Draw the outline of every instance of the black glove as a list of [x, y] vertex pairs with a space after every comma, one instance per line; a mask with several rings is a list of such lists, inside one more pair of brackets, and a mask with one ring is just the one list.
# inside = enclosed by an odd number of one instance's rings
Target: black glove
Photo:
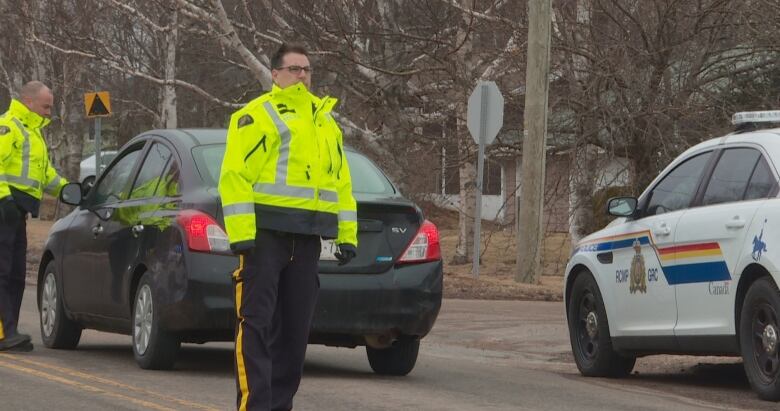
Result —
[[0, 222], [4, 225], [14, 225], [18, 223], [21, 219], [22, 215], [18, 208], [16, 204], [11, 197], [12, 196], [8, 196], [0, 200]]
[[245, 241], [242, 241], [230, 244], [231, 251], [236, 255], [243, 255], [245, 256], [253, 252], [255, 243], [254, 240], [249, 240]]
[[338, 265], [344, 265], [350, 262], [357, 255], [355, 246], [351, 244], [339, 244], [338, 247], [339, 251], [334, 253], [334, 255], [339, 261]]

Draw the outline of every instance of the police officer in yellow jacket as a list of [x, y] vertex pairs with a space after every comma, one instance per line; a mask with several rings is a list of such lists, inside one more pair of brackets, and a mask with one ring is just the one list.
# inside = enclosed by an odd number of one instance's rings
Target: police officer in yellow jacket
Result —
[[50, 121], [53, 98], [51, 90], [41, 82], [33, 81], [22, 86], [19, 100], [13, 99], [7, 112], [0, 116], [0, 351], [30, 351], [33, 347], [29, 335], [18, 333], [17, 326], [25, 283], [27, 238], [26, 231], [27, 214], [37, 217], [43, 191], [56, 196], [67, 181], [59, 176], [51, 165], [42, 130]]
[[241, 256], [238, 269], [234, 273], [237, 322], [235, 350], [238, 410], [289, 410], [300, 382], [308, 337], [319, 287], [318, 262], [321, 249], [320, 238], [334, 239], [340, 250], [335, 254], [343, 265], [356, 256], [357, 238], [357, 213], [341, 132], [331, 113], [336, 102], [333, 98], [319, 98], [310, 93], [311, 69], [306, 50], [300, 46], [282, 45], [271, 60], [274, 85], [271, 91], [254, 100], [231, 116], [219, 185], [225, 223], [232, 249]]

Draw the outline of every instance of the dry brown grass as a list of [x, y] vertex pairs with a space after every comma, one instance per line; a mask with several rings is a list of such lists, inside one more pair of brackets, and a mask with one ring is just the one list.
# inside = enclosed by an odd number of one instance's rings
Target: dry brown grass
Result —
[[426, 216], [438, 226], [440, 231], [445, 276], [444, 281], [445, 297], [452, 298], [483, 299], [508, 299], [562, 301], [564, 269], [570, 254], [571, 246], [568, 234], [556, 233], [549, 233], [545, 236], [541, 282], [534, 285], [515, 282], [516, 236], [512, 227], [504, 227], [488, 222], [482, 222], [482, 238], [480, 276], [476, 280], [472, 275], [472, 264], [456, 265], [451, 263], [456, 249], [458, 233], [457, 229], [458, 217], [456, 212], [439, 209], [433, 209], [429, 207], [426, 211]]

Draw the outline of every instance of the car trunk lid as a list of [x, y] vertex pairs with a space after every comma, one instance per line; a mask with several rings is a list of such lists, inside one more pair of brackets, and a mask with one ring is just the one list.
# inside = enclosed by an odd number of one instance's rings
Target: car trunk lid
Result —
[[357, 256], [348, 264], [339, 266], [337, 261], [320, 260], [320, 273], [353, 273], [370, 274], [386, 272], [399, 259], [417, 233], [423, 221], [421, 210], [411, 202], [400, 197], [380, 198], [356, 194], [358, 221], [358, 245]]

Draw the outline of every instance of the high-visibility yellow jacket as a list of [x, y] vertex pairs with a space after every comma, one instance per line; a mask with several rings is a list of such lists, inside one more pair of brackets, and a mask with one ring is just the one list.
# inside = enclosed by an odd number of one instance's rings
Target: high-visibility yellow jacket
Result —
[[7, 112], [0, 116], [0, 199], [11, 195], [11, 188], [18, 190], [38, 200], [42, 198], [43, 191], [57, 197], [61, 188], [67, 183], [66, 179], [60, 177], [56, 171], [51, 165], [46, 144], [41, 131], [51, 121], [31, 111], [26, 106], [17, 100], [13, 99]]
[[276, 86], [269, 92], [259, 97], [232, 115], [227, 134], [227, 145], [222, 165], [219, 186], [227, 234], [232, 245], [254, 241], [257, 227], [293, 233], [320, 235], [324, 238], [335, 238], [337, 244], [351, 244], [357, 247], [357, 222], [356, 203], [353, 196], [350, 172], [343, 146], [342, 133], [330, 113], [338, 100], [327, 97], [321, 99], [310, 93], [301, 82], [283, 89]]

